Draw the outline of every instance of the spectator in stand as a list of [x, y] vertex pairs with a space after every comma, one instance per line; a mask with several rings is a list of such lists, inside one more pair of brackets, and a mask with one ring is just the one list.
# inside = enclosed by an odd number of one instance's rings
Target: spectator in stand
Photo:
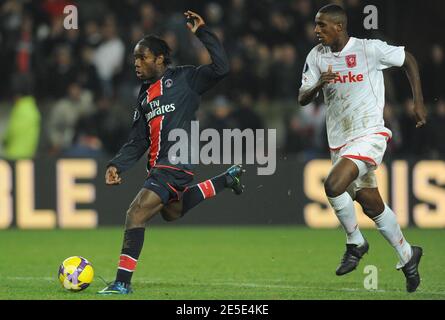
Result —
[[223, 26], [223, 19], [224, 13], [222, 8], [221, 5], [215, 2], [211, 2], [206, 5], [205, 10], [206, 24], [212, 28], [219, 27]]
[[77, 134], [74, 143], [66, 150], [62, 153], [62, 157], [73, 158], [104, 158], [105, 154], [103, 153], [102, 142], [98, 136], [97, 132], [93, 118], [85, 117], [80, 119], [77, 125]]
[[406, 157], [413, 156], [426, 157], [429, 152], [430, 147], [428, 142], [429, 140], [428, 134], [429, 126], [426, 126], [421, 128], [417, 128], [413, 125], [413, 121], [414, 116], [413, 114], [414, 104], [412, 99], [407, 99], [404, 104], [404, 109], [399, 118], [400, 128], [402, 136], [402, 143], [400, 149], [400, 154]]
[[161, 19], [162, 16], [150, 2], [146, 2], [142, 3], [139, 10], [140, 14], [140, 24], [142, 27], [144, 34], [146, 34], [157, 33], [158, 29], [158, 23]]
[[212, 128], [216, 130], [222, 135], [224, 129], [232, 129], [236, 127], [236, 123], [232, 116], [233, 106], [231, 101], [227, 97], [223, 96], [219, 96], [214, 99], [211, 106], [210, 113], [207, 117], [206, 122], [205, 120], [203, 128]]
[[[131, 117], [128, 116], [128, 112], [133, 109], [128, 110], [117, 108], [112, 98], [106, 94], [98, 94], [95, 98], [95, 109], [93, 113], [89, 113], [85, 116], [81, 118], [82, 123], [91, 123], [95, 128], [95, 134], [101, 142], [102, 152], [111, 155], [117, 153], [119, 149], [127, 140], [129, 132]], [[76, 136], [82, 133], [77, 131]], [[83, 126], [79, 128], [83, 130]]]
[[60, 99], [55, 103], [51, 110], [47, 126], [47, 130], [50, 144], [49, 152], [53, 155], [59, 155], [73, 144], [75, 135], [76, 126], [78, 121], [81, 117], [93, 113], [92, 95], [90, 91], [81, 88], [80, 83], [72, 82], [68, 87], [67, 96]]
[[263, 129], [264, 127], [263, 121], [254, 108], [254, 99], [250, 94], [246, 92], [242, 92], [237, 100], [238, 107], [233, 111], [231, 115], [236, 122], [236, 127], [241, 130], [248, 129], [256, 130], [257, 129]]
[[294, 46], [290, 44], [286, 44], [274, 48], [274, 64], [271, 69], [270, 84], [272, 88], [272, 97], [282, 103], [295, 106], [296, 102], [296, 95], [295, 91], [296, 81], [296, 75], [301, 73], [302, 67], [299, 66], [297, 53]]
[[431, 137], [432, 144], [431, 148], [433, 152], [433, 157], [437, 159], [445, 159], [445, 146], [444, 139], [445, 117], [445, 100], [440, 99], [435, 106], [434, 114], [429, 118], [431, 119], [429, 125], [431, 128]]
[[[184, 28], [183, 1], [111, 0], [80, 1], [60, 0], [2, 0], [0, 4], [0, 92], [1, 102], [12, 98], [12, 76], [18, 72], [29, 74], [35, 79], [34, 96], [42, 112], [49, 119], [55, 100], [66, 99], [68, 86], [74, 81], [95, 95], [107, 95], [113, 102], [112, 113], [106, 122], [116, 123], [123, 118], [127, 119], [140, 85], [132, 71], [134, 62], [133, 51], [136, 42], [146, 34], [161, 35], [171, 45], [173, 65], [196, 65], [209, 63], [209, 55], [198, 39]], [[296, 100], [296, 89], [301, 81], [302, 60], [316, 44], [313, 18], [319, 6], [333, 1], [291, 0], [286, 1], [222, 0], [202, 1], [192, 1], [195, 9], [204, 13], [206, 22], [224, 45], [231, 63], [231, 73], [203, 97], [203, 107], [199, 112], [206, 113], [205, 106], [223, 94], [238, 107], [239, 96], [248, 96], [256, 110], [261, 111], [262, 120], [268, 127], [277, 128], [277, 142], [280, 147], [287, 132], [299, 132], [299, 126], [306, 128], [307, 110], [298, 115], [292, 114]], [[365, 38], [371, 37], [370, 32], [379, 32], [378, 38], [383, 38], [391, 44], [404, 42], [418, 54], [425, 101], [432, 106], [445, 99], [445, 87], [441, 77], [445, 72], [444, 44], [435, 25], [441, 19], [430, 19], [432, 23], [421, 23], [411, 35], [397, 32], [397, 26], [410, 26], [410, 15], [391, 16], [393, 9], [389, 1], [378, 0], [376, 4], [379, 10], [378, 30], [365, 30], [363, 26], [365, 0], [341, 0], [342, 4], [349, 15], [348, 29]], [[418, 152], [425, 157], [439, 154], [440, 144], [431, 145], [411, 138], [411, 130], [401, 118], [407, 116], [402, 103], [412, 93], [403, 73], [389, 71], [384, 74], [387, 97], [392, 103], [385, 112], [388, 126], [400, 127], [400, 138], [395, 134], [389, 145], [389, 154], [405, 156]], [[63, 7], [74, 3], [78, 8], [79, 29], [65, 30]], [[318, 151], [325, 140], [324, 132], [313, 130], [305, 137], [314, 142]], [[440, 13], [443, 4], [434, 0], [430, 6]], [[47, 149], [51, 142], [44, 140], [39, 146]], [[289, 149], [299, 149], [289, 138]], [[319, 112], [314, 112], [314, 121], [319, 121]], [[408, 5], [410, 11], [422, 6]], [[103, 140], [104, 150], [108, 150], [107, 142]], [[423, 22], [428, 19], [423, 15], [419, 17]], [[314, 147], [302, 142], [304, 148]], [[102, 130], [99, 135], [110, 136]], [[429, 132], [430, 126], [422, 130]], [[46, 133], [42, 138], [50, 139]]]
[[431, 56], [429, 61], [425, 65], [422, 78], [424, 82], [425, 100], [429, 103], [436, 103], [440, 99], [445, 98], [445, 83], [443, 80], [443, 76], [445, 72], [445, 67], [444, 50], [442, 46], [438, 44], [434, 44], [431, 49]]
[[114, 90], [113, 81], [115, 76], [122, 70], [125, 52], [125, 47], [123, 42], [118, 35], [115, 17], [110, 15], [105, 18], [105, 21], [102, 27], [103, 41], [98, 47], [95, 52], [94, 58], [93, 60], [97, 70], [99, 78], [101, 82], [103, 93], [110, 95], [114, 95]]
[[66, 93], [69, 85], [75, 78], [76, 80], [78, 70], [76, 65], [74, 63], [70, 47], [64, 45], [56, 48], [55, 53], [54, 65], [50, 68], [50, 72], [48, 74], [48, 89], [51, 96], [58, 99], [62, 98]]
[[32, 77], [28, 74], [15, 74], [13, 77], [14, 103], [6, 130], [2, 141], [5, 158], [11, 160], [26, 159], [30, 159], [34, 157], [36, 153], [39, 141], [40, 132], [41, 116], [34, 97], [32, 93], [33, 89]]
[[85, 44], [91, 47], [96, 48], [100, 44], [102, 40], [102, 36], [98, 23], [94, 20], [88, 20], [85, 24], [84, 30], [85, 34]]
[[101, 89], [98, 75], [97, 70], [94, 64], [94, 49], [91, 47], [86, 45], [81, 48], [80, 62], [77, 65], [78, 70], [77, 77], [77, 81], [80, 85], [82, 87], [89, 90], [94, 94], [98, 93]]

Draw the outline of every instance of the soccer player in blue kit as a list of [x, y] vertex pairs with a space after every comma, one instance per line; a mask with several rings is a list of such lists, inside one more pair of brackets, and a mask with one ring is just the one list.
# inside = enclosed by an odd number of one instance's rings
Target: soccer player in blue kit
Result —
[[229, 73], [229, 64], [225, 51], [216, 36], [209, 30], [201, 16], [191, 11], [184, 12], [187, 19], [187, 26], [200, 40], [208, 50], [212, 63], [207, 65], [170, 67], [170, 49], [165, 41], [155, 36], [146, 36], [138, 42], [134, 49], [135, 69], [137, 77], [143, 81], [138, 98], [137, 108], [134, 113], [132, 129], [128, 141], [108, 164], [105, 178], [108, 185], [117, 185], [122, 182], [121, 173], [133, 166], [148, 149], [147, 168], [149, 172], [144, 184], [127, 211], [124, 238], [115, 281], [99, 292], [99, 294], [127, 294], [132, 292], [131, 279], [143, 246], [146, 223], [159, 212], [166, 221], [172, 221], [181, 218], [184, 214], [202, 201], [212, 197], [226, 188], [232, 189], [236, 195], [244, 192], [240, 177], [245, 170], [239, 165], [234, 165], [221, 175], [192, 186], [194, 172], [191, 163], [176, 163], [169, 158], [169, 149], [176, 142], [168, 140], [168, 134], [172, 129], [181, 128], [190, 133], [191, 123], [195, 118], [195, 113], [199, 106], [201, 95], [211, 88]]

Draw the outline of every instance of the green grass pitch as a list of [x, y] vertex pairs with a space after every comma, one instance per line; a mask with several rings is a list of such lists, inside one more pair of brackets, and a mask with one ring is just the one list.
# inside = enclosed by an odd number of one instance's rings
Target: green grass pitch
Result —
[[[146, 299], [155, 300], [178, 299], [237, 299], [285, 300], [304, 299], [445, 299], [445, 249], [445, 231], [439, 230], [405, 229], [404, 233], [409, 242], [420, 245], [425, 249], [420, 268], [422, 283], [417, 292], [412, 294], [405, 293], [405, 280], [402, 273], [395, 270], [396, 260], [395, 252], [375, 229], [362, 231], [370, 244], [370, 250], [355, 271], [343, 277], [335, 277], [335, 269], [344, 251], [344, 234], [342, 230], [316, 230], [298, 227], [190, 227], [169, 225], [165, 226], [150, 226], [146, 231], [144, 247], [133, 280], [134, 294], [127, 296], [99, 296], [95, 293], [105, 286], [98, 276], [113, 281], [123, 234], [121, 228], [100, 228], [96, 230], [62, 230], [40, 231], [6, 230], [0, 231], [0, 280], [0, 299]], [[69, 292], [62, 288], [57, 278], [58, 266], [67, 256], [82, 255], [91, 261], [95, 270], [95, 277], [91, 286], [84, 291], [76, 293]], [[375, 265], [378, 271], [378, 290], [365, 290], [364, 285], [366, 265]]]

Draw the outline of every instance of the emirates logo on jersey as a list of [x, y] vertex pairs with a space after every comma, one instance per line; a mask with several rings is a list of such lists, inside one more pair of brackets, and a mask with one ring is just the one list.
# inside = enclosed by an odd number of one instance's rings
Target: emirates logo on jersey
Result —
[[148, 123], [151, 119], [152, 119], [160, 115], [162, 115], [175, 111], [175, 104], [173, 103], [165, 105], [160, 105], [160, 101], [156, 100], [149, 103], [152, 108], [152, 110], [145, 114], [145, 116]]
[[350, 54], [352, 55], [348, 55], [345, 57], [346, 63], [348, 68], [351, 68], [356, 67], [356, 54]]

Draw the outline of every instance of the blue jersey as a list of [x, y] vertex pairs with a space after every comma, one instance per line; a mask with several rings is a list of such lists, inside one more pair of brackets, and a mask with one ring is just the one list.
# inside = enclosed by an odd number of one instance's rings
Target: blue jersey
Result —
[[195, 114], [199, 106], [202, 94], [211, 88], [219, 81], [229, 73], [229, 63], [223, 47], [215, 35], [205, 26], [201, 26], [195, 33], [207, 49], [212, 60], [212, 64], [197, 66], [180, 66], [167, 68], [161, 78], [153, 82], [142, 84], [138, 99], [137, 107], [134, 112], [132, 129], [128, 140], [113, 159], [109, 163], [117, 168], [119, 173], [127, 170], [137, 162], [147, 150], [147, 169], [166, 166], [188, 171], [192, 170], [191, 162], [185, 163], [172, 164], [168, 156], [169, 149], [176, 142], [167, 140], [171, 129], [180, 128], [184, 130], [190, 135], [192, 121], [196, 119]]

